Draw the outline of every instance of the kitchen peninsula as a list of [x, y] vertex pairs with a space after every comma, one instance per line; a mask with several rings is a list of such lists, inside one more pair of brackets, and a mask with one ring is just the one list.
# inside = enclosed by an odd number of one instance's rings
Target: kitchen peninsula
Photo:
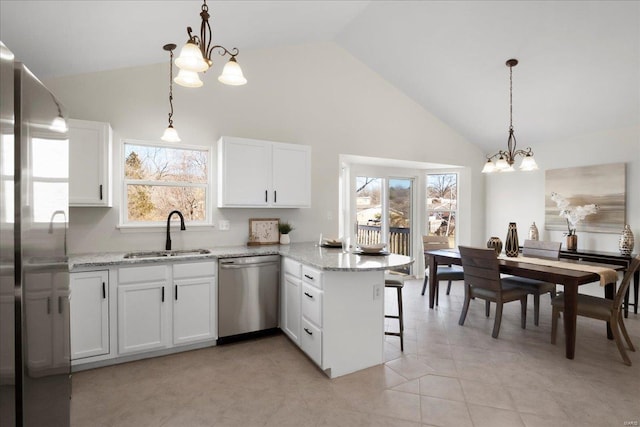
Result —
[[[207, 253], [191, 252], [187, 255], [169, 257], [125, 258], [125, 253], [81, 254], [69, 257], [72, 275], [103, 273], [95, 283], [103, 305], [110, 295], [117, 295], [106, 307], [102, 322], [103, 339], [102, 352], [74, 360], [74, 366], [99, 366], [214, 345], [217, 338], [217, 307], [225, 301], [217, 301], [217, 258], [264, 255], [280, 255], [280, 328], [297, 345], [331, 378], [383, 363], [384, 321], [384, 285], [385, 271], [410, 265], [414, 260], [402, 255], [366, 255], [354, 253], [342, 253], [341, 249], [322, 248], [313, 243], [295, 243], [290, 245], [247, 247], [243, 246], [208, 248]], [[127, 327], [126, 322], [134, 322], [139, 313], [126, 305], [137, 301], [127, 297], [134, 288], [141, 295], [148, 290], [155, 304], [143, 303], [159, 321], [147, 331]], [[185, 319], [180, 320], [177, 294], [180, 284], [200, 286], [200, 298], [194, 298], [193, 304], [204, 304], [202, 309], [190, 308]], [[176, 333], [186, 330], [182, 325], [188, 324], [195, 313], [200, 313], [206, 327], [194, 328], [202, 333]], [[189, 294], [181, 290], [181, 303]], [[74, 335], [72, 326], [72, 353]]]

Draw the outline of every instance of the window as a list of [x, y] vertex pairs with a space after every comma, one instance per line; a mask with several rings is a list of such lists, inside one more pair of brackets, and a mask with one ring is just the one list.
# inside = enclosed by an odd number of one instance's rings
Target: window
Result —
[[210, 158], [208, 147], [199, 148], [150, 143], [125, 141], [123, 149], [123, 195], [122, 224], [127, 225], [141, 225], [165, 222], [169, 213], [173, 210], [181, 211], [186, 221], [194, 223], [210, 224], [209, 162]]
[[427, 192], [426, 196], [427, 206], [427, 223], [425, 229], [428, 235], [448, 236], [452, 247], [454, 246], [455, 240], [456, 219], [458, 206], [457, 201], [457, 173], [441, 173], [439, 174], [427, 174]]

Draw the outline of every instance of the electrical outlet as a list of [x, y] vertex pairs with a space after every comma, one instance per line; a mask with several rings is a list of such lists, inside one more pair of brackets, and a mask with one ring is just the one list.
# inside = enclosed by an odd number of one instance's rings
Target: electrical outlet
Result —
[[220, 220], [218, 225], [218, 229], [221, 231], [229, 231], [230, 229], [230, 222], [227, 220]]
[[373, 285], [373, 299], [374, 301], [380, 298], [381, 296], [381, 285], [377, 284]]

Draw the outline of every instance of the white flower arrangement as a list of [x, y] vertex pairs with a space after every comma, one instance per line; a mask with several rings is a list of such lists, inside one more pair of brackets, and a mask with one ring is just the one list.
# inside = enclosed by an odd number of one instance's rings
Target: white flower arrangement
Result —
[[595, 204], [590, 204], [573, 208], [570, 205], [566, 198], [555, 192], [551, 192], [551, 199], [555, 202], [560, 210], [559, 216], [564, 217], [567, 222], [568, 231], [567, 235], [576, 235], [576, 227], [579, 222], [584, 219], [588, 215], [598, 213], [599, 206]]

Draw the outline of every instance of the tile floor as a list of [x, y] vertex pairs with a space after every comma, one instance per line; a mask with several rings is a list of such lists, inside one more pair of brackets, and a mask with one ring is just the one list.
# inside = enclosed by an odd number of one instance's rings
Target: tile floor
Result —
[[[631, 354], [632, 368], [623, 364], [613, 341], [606, 340], [605, 323], [579, 317], [576, 359], [571, 361], [564, 358], [564, 340], [559, 337], [557, 346], [550, 345], [550, 308], [547, 295], [542, 298], [540, 327], [533, 326], [532, 301], [529, 305], [527, 330], [519, 329], [519, 303], [506, 304], [499, 339], [490, 338], [493, 318], [485, 318], [483, 301], [472, 302], [465, 326], [457, 325], [463, 297], [462, 282], [455, 282], [450, 296], [441, 288], [439, 308], [429, 311], [427, 297], [420, 295], [421, 281], [409, 280], [404, 291], [406, 328], [405, 351], [400, 353], [398, 337], [386, 337], [385, 350], [386, 364], [330, 380], [283, 335], [80, 372], [73, 375], [72, 426], [83, 426], [443, 426], [614, 426], [637, 425], [640, 420], [640, 351]], [[640, 318], [631, 313], [626, 323], [635, 346], [640, 348]], [[387, 300], [389, 311], [395, 310], [395, 298], [389, 293]], [[397, 321], [388, 320], [389, 328], [396, 327]]]

